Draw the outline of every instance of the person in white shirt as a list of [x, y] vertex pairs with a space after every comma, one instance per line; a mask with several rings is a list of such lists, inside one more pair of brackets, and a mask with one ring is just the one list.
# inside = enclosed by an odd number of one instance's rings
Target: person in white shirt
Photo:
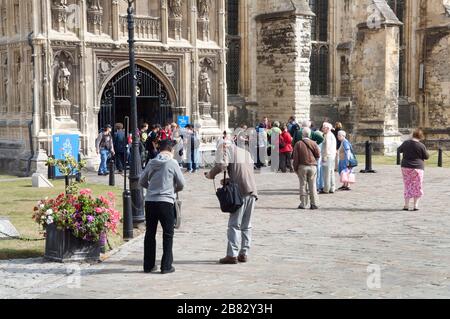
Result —
[[323, 125], [324, 140], [322, 148], [323, 149], [322, 160], [322, 165], [324, 185], [323, 194], [334, 193], [336, 189], [335, 172], [335, 162], [337, 153], [336, 150], [337, 145], [337, 141], [332, 131], [332, 125], [326, 121]]

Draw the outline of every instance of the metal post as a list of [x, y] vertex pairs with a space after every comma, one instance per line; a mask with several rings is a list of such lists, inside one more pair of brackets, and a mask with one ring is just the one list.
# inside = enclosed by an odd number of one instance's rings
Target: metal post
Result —
[[109, 162], [109, 186], [115, 186], [115, 162], [113, 158], [111, 158]]
[[129, 117], [125, 117], [125, 130], [127, 147], [126, 148], [125, 157], [124, 164], [125, 162], [124, 175], [124, 181], [123, 204], [123, 240], [129, 240], [134, 238], [133, 227], [132, 201], [131, 197], [131, 193], [127, 186], [127, 172], [128, 156], [128, 152], [129, 144], [128, 146], [129, 126]]
[[438, 167], [442, 168], [443, 166], [443, 150], [440, 146], [438, 152]]
[[370, 141], [366, 141], [365, 146], [365, 170], [362, 170], [361, 173], [376, 173], [376, 172], [372, 167], [372, 144]]
[[133, 6], [134, 0], [128, 0], [128, 11], [129, 51], [130, 69], [131, 117], [131, 129], [133, 137], [131, 152], [130, 174], [129, 178], [132, 203], [133, 223], [136, 226], [145, 222], [145, 217], [143, 209], [143, 195], [141, 187], [139, 185], [139, 178], [142, 171], [139, 147], [138, 122], [137, 115], [137, 94], [136, 89], [137, 85], [136, 70], [134, 46], [135, 41], [134, 36], [134, 11]]

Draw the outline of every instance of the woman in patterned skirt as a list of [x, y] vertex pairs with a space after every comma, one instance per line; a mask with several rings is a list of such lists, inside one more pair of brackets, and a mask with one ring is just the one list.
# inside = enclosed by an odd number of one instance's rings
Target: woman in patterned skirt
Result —
[[425, 162], [424, 161], [429, 159], [429, 154], [424, 144], [420, 141], [424, 139], [424, 132], [420, 129], [416, 129], [413, 134], [412, 139], [406, 141], [399, 147], [399, 152], [404, 154], [403, 155], [402, 165], [401, 163], [404, 185], [404, 192], [405, 204], [403, 210], [409, 211], [411, 198], [414, 200], [414, 211], [419, 211], [419, 200], [424, 196], [423, 186]]

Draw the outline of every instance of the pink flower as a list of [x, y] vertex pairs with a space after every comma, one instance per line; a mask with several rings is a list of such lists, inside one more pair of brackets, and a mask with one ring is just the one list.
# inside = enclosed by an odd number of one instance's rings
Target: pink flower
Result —
[[87, 196], [92, 195], [92, 190], [88, 189], [82, 189], [84, 190], [80, 190], [80, 195]]
[[97, 207], [96, 209], [95, 207], [95, 212], [99, 214], [103, 213], [103, 209], [99, 207]]

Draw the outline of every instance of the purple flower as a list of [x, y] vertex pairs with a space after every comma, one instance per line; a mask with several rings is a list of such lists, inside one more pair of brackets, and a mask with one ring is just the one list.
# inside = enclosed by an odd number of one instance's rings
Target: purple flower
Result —
[[96, 219], [92, 216], [90, 214], [87, 218], [88, 222], [91, 223]]

